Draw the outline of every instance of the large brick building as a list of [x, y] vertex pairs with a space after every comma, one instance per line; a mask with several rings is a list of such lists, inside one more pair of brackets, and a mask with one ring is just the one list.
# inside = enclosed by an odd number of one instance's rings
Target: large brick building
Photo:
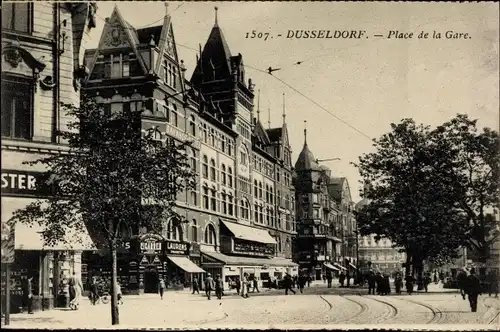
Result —
[[[220, 273], [227, 287], [234, 278], [246, 272], [263, 280], [297, 270], [291, 259], [292, 238], [295, 233], [294, 216], [294, 196], [291, 181], [291, 153], [285, 120], [278, 128], [264, 129], [254, 110], [254, 85], [245, 75], [242, 54], [232, 55], [216, 19], [207, 41], [200, 53], [191, 80], [185, 77], [186, 69], [178, 54], [172, 18], [167, 11], [162, 25], [136, 29], [128, 23], [116, 6], [111, 16], [107, 19], [98, 47], [85, 52], [85, 61], [91, 72], [85, 83], [85, 90], [111, 111], [126, 109], [143, 109], [142, 130], [154, 130], [159, 140], [178, 142], [189, 140], [194, 142], [188, 152], [192, 168], [198, 172], [198, 185], [195, 190], [179, 194], [177, 211], [184, 215], [188, 223], [176, 226], [165, 216], [163, 235], [159, 237], [141, 233], [142, 241], [157, 241], [159, 250], [142, 250], [123, 252], [120, 259], [120, 278], [125, 291], [156, 292], [158, 277], [164, 276], [172, 288], [189, 286], [194, 276], [201, 277], [204, 272]], [[88, 271], [99, 269], [96, 257], [88, 257]]]
[[[88, 40], [88, 31], [95, 26], [96, 4], [88, 2], [68, 2], [64, 3], [44, 2], [3, 2], [2, 7], [2, 108], [1, 112], [2, 140], [2, 187], [1, 208], [2, 236], [2, 301], [5, 295], [4, 282], [5, 274], [4, 263], [11, 261], [11, 309], [16, 312], [21, 305], [21, 281], [29, 276], [33, 277], [34, 308], [50, 307], [57, 303], [55, 299], [68, 297], [67, 279], [73, 272], [80, 273], [81, 252], [91, 246], [80, 245], [69, 246], [63, 245], [46, 246], [37, 232], [42, 229], [19, 224], [10, 230], [6, 224], [14, 212], [34, 201], [48, 196], [48, 192], [42, 192], [37, 184], [45, 180], [43, 165], [28, 166], [22, 162], [35, 160], [53, 153], [64, 153], [65, 145], [56, 138], [56, 131], [65, 129], [70, 119], [62, 113], [58, 102], [80, 104], [80, 82], [87, 72], [83, 66], [83, 51]], [[89, 245], [92, 241], [86, 236]]]

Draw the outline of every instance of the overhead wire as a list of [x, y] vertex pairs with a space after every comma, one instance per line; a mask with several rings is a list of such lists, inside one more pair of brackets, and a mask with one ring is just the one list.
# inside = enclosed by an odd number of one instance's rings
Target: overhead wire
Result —
[[[371, 141], [374, 140], [369, 136], [343, 119], [336, 115], [326, 108], [307, 95], [291, 85], [282, 79], [273, 74], [269, 75], [269, 71], [256, 68], [247, 64], [244, 64], [244, 67], [263, 73], [277, 80], [318, 107], [325, 112], [356, 132]], [[328, 53], [311, 58], [301, 61], [297, 61], [294, 65], [300, 64], [313, 59], [321, 57], [331, 55]], [[176, 42], [176, 45], [199, 53], [199, 50], [195, 48], [185, 45]], [[172, 13], [181, 7], [185, 3], [182, 3], [174, 9], [171, 13]], [[163, 18], [155, 22], [147, 25], [144, 27], [150, 26], [164, 19]], [[96, 16], [104, 22], [106, 20], [96, 14]], [[359, 45], [359, 43], [347, 48], [348, 49]], [[128, 27], [124, 27], [125, 29], [129, 29]], [[286, 65], [284, 68], [287, 69]]]

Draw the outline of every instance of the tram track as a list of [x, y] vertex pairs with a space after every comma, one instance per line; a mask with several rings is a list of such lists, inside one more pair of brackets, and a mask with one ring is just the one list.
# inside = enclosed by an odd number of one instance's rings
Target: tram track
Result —
[[406, 301], [423, 307], [431, 311], [431, 312], [433, 316], [432, 317], [426, 324], [438, 324], [442, 322], [443, 316], [443, 312], [440, 310], [430, 305], [426, 304], [416, 301], [405, 298], [398, 298], [402, 301]]
[[339, 322], [340, 323], [347, 323], [353, 320], [358, 317], [364, 313], [369, 311], [369, 307], [365, 304], [361, 302], [354, 300], [345, 296], [346, 295], [343, 295], [339, 296], [351, 302], [356, 304], [360, 309], [356, 314], [346, 319]]
[[362, 297], [367, 298], [377, 302], [381, 303], [385, 305], [389, 308], [389, 310], [382, 318], [377, 321], [377, 323], [383, 322], [391, 319], [397, 316], [399, 312], [398, 308], [392, 304], [383, 300], [378, 299], [373, 297], [368, 297], [364, 296]]

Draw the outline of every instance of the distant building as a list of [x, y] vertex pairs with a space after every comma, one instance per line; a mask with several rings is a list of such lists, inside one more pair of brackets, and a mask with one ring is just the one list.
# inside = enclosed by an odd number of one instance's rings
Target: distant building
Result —
[[317, 161], [307, 145], [307, 131], [304, 129], [304, 146], [295, 164], [295, 174], [294, 181], [296, 200], [297, 236], [294, 248], [295, 261], [299, 263], [300, 270], [311, 275], [317, 280], [321, 280], [329, 270], [339, 273], [340, 271], [354, 270], [356, 266], [356, 245], [354, 216], [351, 209], [352, 205], [347, 178], [333, 178], [329, 169], [323, 166], [319, 166]]
[[[378, 241], [375, 240], [376, 234], [372, 234], [368, 236], [359, 236], [359, 265], [361, 270], [367, 270], [369, 267], [376, 271], [387, 273], [392, 273], [396, 271], [402, 271], [402, 264], [406, 262], [406, 254], [393, 247], [392, 241], [386, 238], [383, 238]], [[355, 205], [356, 212], [360, 210], [370, 202], [367, 198], [364, 198]]]
[[[161, 25], [138, 29], [129, 24], [116, 6], [105, 26], [97, 49], [87, 50], [85, 57], [91, 72], [84, 89], [109, 111], [130, 110], [142, 110], [141, 130], [154, 132], [159, 141], [172, 143], [194, 141], [188, 152], [192, 167], [198, 174], [197, 189], [177, 195], [178, 211], [189, 222], [178, 225], [165, 217], [162, 237], [156, 237], [139, 230], [128, 230], [131, 237], [139, 235], [138, 242], [120, 255], [121, 278], [124, 291], [137, 292], [157, 292], [157, 279], [163, 276], [174, 288], [190, 286], [193, 277], [203, 278], [203, 273], [221, 274], [227, 289], [231, 280], [246, 273], [266, 281], [271, 277], [281, 277], [287, 272], [296, 273], [297, 265], [291, 261], [292, 239], [295, 234], [294, 197], [291, 181], [291, 150], [285, 121], [277, 128], [264, 129], [254, 111], [254, 84], [246, 78], [242, 54], [232, 56], [217, 19], [201, 52], [190, 81], [185, 76], [186, 69], [178, 54], [171, 14], [167, 12]], [[99, 257], [86, 257], [89, 270], [98, 268]], [[159, 250], [143, 250], [147, 245], [141, 243], [154, 240]]]
[[[2, 186], [1, 203], [2, 241], [2, 271], [12, 248], [14, 261], [11, 265], [11, 310], [18, 310], [22, 300], [21, 281], [28, 276], [33, 276], [34, 309], [38, 310], [42, 307], [49, 308], [57, 304], [56, 298], [68, 295], [67, 279], [74, 273], [80, 275], [82, 250], [90, 249], [92, 244], [88, 234], [82, 234], [86, 241], [86, 246], [75, 242], [71, 247], [62, 243], [47, 247], [38, 232], [44, 229], [37, 225], [30, 227], [24, 224], [18, 224], [10, 231], [6, 224], [16, 210], [23, 208], [35, 200], [47, 198], [51, 193], [42, 190], [41, 182], [46, 181], [46, 170], [43, 165], [30, 166], [22, 163], [55, 154], [64, 153], [67, 149], [57, 136], [55, 131], [67, 129], [67, 124], [73, 120], [62, 113], [60, 102], [78, 105], [80, 101], [80, 83], [88, 72], [83, 65], [83, 53], [89, 38], [88, 32], [95, 26], [96, 5], [92, 2], [25, 2], [2, 2], [2, 101], [1, 114]], [[2, 280], [2, 300], [4, 295], [4, 285]], [[72, 237], [68, 236], [66, 240], [71, 241]]]

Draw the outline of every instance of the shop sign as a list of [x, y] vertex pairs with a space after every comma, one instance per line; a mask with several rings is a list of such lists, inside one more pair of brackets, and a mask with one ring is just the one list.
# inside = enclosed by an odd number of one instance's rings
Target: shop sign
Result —
[[199, 150], [201, 146], [201, 145], [200, 141], [195, 138], [190, 136], [183, 131], [182, 131], [175, 127], [171, 125], [167, 125], [166, 130], [166, 134], [169, 136], [174, 138], [179, 141], [184, 143], [185, 142], [191, 141], [192, 143], [192, 147]]
[[190, 256], [194, 256], [199, 257], [201, 255], [200, 244], [198, 243], [192, 243], [190, 246]]
[[234, 244], [233, 248], [232, 253], [241, 254], [252, 256], [259, 256], [261, 257], [274, 256], [274, 246], [266, 244], [251, 242], [235, 238], [233, 238]]
[[189, 254], [189, 247], [188, 243], [180, 242], [178, 242], [166, 241], [166, 248], [165, 250], [166, 254], [170, 254], [183, 255], [188, 256]]
[[[148, 234], [142, 235], [139, 239], [139, 254], [161, 254], [163, 247], [163, 240], [162, 236], [155, 234]], [[124, 242], [124, 247], [127, 251], [131, 249], [131, 242]]]
[[51, 196], [52, 192], [51, 188], [49, 185], [53, 178], [48, 173], [44, 172], [23, 171], [15, 170], [7, 170], [3, 169], [1, 172], [1, 192], [2, 196], [17, 196], [40, 197], [44, 197]]

